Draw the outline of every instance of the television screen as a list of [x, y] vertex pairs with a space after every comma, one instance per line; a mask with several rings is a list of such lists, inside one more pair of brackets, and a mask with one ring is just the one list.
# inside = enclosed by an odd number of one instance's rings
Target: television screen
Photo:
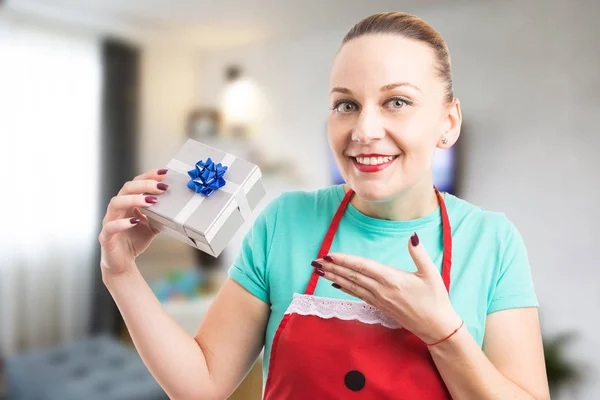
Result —
[[[454, 146], [449, 149], [436, 149], [433, 165], [433, 178], [434, 184], [440, 191], [455, 194], [455, 181], [456, 151]], [[329, 160], [331, 171], [332, 180], [333, 184], [341, 184], [345, 182], [338, 169], [330, 149], [328, 147]]]
[[433, 165], [433, 182], [440, 192], [446, 192], [451, 194], [455, 194], [456, 184], [455, 186], [456, 180], [455, 168], [456, 160], [456, 147], [452, 147], [448, 149], [436, 149]]

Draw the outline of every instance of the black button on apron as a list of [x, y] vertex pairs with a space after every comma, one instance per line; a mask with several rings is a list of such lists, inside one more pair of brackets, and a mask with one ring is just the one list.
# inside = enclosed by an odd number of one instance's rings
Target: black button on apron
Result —
[[361, 372], [356, 370], [352, 370], [347, 373], [344, 378], [345, 384], [347, 388], [353, 391], [359, 391], [364, 388], [366, 381], [365, 376]]

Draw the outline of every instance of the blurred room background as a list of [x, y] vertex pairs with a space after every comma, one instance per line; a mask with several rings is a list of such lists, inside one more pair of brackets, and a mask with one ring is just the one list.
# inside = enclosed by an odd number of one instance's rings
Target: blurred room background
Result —
[[[345, 33], [364, 16], [381, 11], [406, 11], [424, 18], [443, 34], [451, 50], [456, 95], [461, 99], [464, 121], [461, 139], [453, 150], [437, 154], [435, 172], [438, 186], [486, 209], [504, 212], [519, 228], [527, 245], [540, 304], [549, 376], [555, 399], [600, 399], [599, 269], [600, 139], [600, 3], [596, 0], [341, 0], [292, 2], [271, 0], [144, 0], [11, 0], [0, 2], [0, 166], [1, 181], [0, 246], [0, 383], [0, 398], [8, 387], [17, 393], [20, 384], [37, 385], [42, 400], [61, 390], [40, 371], [56, 368], [40, 355], [100, 337], [131, 351], [132, 346], [117, 309], [100, 281], [98, 233], [106, 205], [125, 181], [146, 170], [163, 167], [189, 136], [253, 161], [260, 165], [268, 194], [261, 207], [286, 190], [312, 190], [341, 182], [328, 151], [325, 133], [328, 114], [328, 84], [330, 65]], [[137, 263], [164, 307], [192, 335], [240, 247], [247, 223], [220, 257], [215, 259], [161, 234]], [[259, 400], [262, 386], [259, 362], [232, 398]], [[161, 398], [150, 379], [131, 390], [129, 398]], [[90, 355], [85, 366], [72, 373], [82, 381], [96, 367]], [[110, 380], [96, 383], [102, 398], [110, 398], [108, 387], [126, 383]], [[31, 360], [10, 366], [27, 355]], [[55, 356], [52, 362], [64, 362], [64, 356]]]

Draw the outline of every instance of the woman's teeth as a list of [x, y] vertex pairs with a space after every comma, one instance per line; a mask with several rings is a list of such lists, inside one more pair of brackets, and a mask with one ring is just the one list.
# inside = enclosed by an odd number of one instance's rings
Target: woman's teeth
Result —
[[356, 161], [360, 164], [369, 165], [377, 165], [387, 163], [397, 157], [395, 156], [386, 156], [384, 157], [355, 157]]

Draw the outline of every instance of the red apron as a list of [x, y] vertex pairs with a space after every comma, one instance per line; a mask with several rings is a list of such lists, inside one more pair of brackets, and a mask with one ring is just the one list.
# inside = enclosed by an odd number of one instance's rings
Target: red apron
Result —
[[[416, 336], [400, 326], [386, 314], [362, 301], [344, 300], [313, 296], [319, 276], [313, 273], [304, 294], [295, 294], [274, 336], [264, 397], [265, 400], [394, 399], [452, 399], [437, 369], [425, 344]], [[436, 189], [441, 211], [444, 249], [442, 269], [442, 276], [446, 287], [449, 291], [452, 247], [450, 225], [443, 197]], [[328, 253], [341, 219], [354, 192], [349, 189], [335, 214], [317, 257], [322, 257]]]

